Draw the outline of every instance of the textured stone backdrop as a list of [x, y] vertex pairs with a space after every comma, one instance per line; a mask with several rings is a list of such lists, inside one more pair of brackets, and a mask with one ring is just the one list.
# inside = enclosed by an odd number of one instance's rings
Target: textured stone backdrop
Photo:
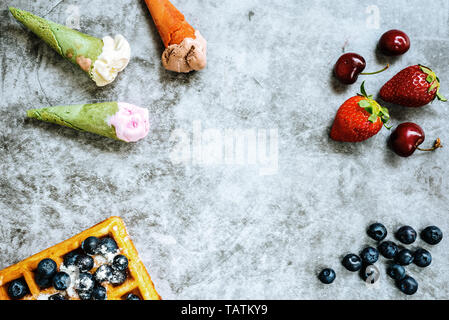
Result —
[[[125, 220], [132, 238], [162, 297], [169, 299], [225, 298], [286, 299], [405, 299], [383, 272], [378, 289], [368, 289], [357, 275], [345, 271], [339, 262], [343, 254], [374, 244], [365, 235], [365, 227], [375, 221], [383, 222], [391, 231], [406, 223], [418, 229], [435, 223], [449, 236], [448, 161], [449, 157], [448, 104], [437, 102], [421, 109], [413, 110], [390, 106], [394, 125], [404, 121], [415, 121], [425, 129], [429, 145], [438, 135], [448, 146], [433, 154], [418, 154], [408, 159], [399, 158], [385, 147], [389, 132], [384, 129], [373, 139], [359, 144], [337, 144], [328, 138], [329, 128], [339, 104], [358, 91], [361, 80], [354, 86], [342, 87], [331, 78], [331, 68], [343, 49], [358, 52], [366, 58], [369, 70], [377, 70], [390, 61], [392, 68], [379, 76], [365, 77], [368, 92], [376, 94], [384, 82], [405, 66], [420, 63], [433, 67], [441, 79], [443, 93], [449, 96], [449, 3], [443, 0], [428, 2], [405, 0], [337, 1], [257, 0], [172, 0], [208, 41], [208, 68], [185, 76], [164, 71], [159, 61], [163, 47], [143, 0], [37, 1], [0, 1], [0, 269], [69, 237], [112, 215], [119, 215]], [[122, 32], [132, 46], [132, 61], [114, 83], [100, 89], [79, 70], [65, 61], [13, 19], [6, 8], [10, 4], [61, 23], [67, 20], [69, 5], [79, 7], [81, 31], [100, 37]], [[174, 143], [169, 137], [176, 128], [190, 132], [196, 119], [206, 128], [263, 129], [277, 128], [279, 133], [279, 169], [277, 174], [262, 177], [254, 166], [173, 164], [169, 157]], [[50, 105], [105, 101], [126, 101], [149, 108], [152, 126], [149, 136], [137, 144], [126, 144], [48, 124], [25, 120], [25, 109]], [[421, 284], [415, 298], [449, 298], [448, 239], [430, 250], [435, 258], [430, 268], [421, 270], [414, 266], [407, 269]], [[412, 39], [412, 48], [405, 56], [393, 60], [375, 53], [377, 40], [383, 32], [392, 28], [404, 29]], [[337, 273], [337, 281], [331, 286], [320, 285], [315, 274], [323, 266], [333, 266]], [[379, 30], [373, 20], [379, 9]]]

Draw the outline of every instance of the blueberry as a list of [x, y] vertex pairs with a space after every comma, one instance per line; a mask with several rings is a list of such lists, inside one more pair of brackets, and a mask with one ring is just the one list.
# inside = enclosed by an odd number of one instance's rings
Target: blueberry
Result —
[[91, 257], [87, 255], [81, 254], [83, 255], [79, 255], [76, 260], [76, 265], [79, 269], [82, 272], [86, 272], [90, 270], [94, 267], [94, 259]]
[[125, 271], [116, 270], [114, 269], [111, 277], [109, 281], [110, 281], [111, 284], [115, 285], [119, 285], [124, 283], [127, 277], [127, 275]]
[[44, 277], [37, 273], [35, 273], [35, 277], [34, 277], [36, 284], [40, 287], [38, 288], [44, 289], [48, 288], [52, 286], [52, 278], [46, 277]]
[[126, 296], [126, 300], [142, 300], [136, 295], [131, 293]]
[[360, 273], [361, 276], [364, 281], [370, 284], [374, 284], [375, 283], [379, 280], [380, 276], [380, 272], [378, 268], [375, 266], [371, 264], [370, 265], [364, 266]]
[[405, 244], [411, 244], [416, 240], [417, 234], [415, 230], [412, 227], [408, 226], [404, 226], [400, 228], [399, 228], [396, 233], [396, 238], [401, 242]]
[[368, 236], [377, 241], [381, 241], [386, 238], [387, 234], [387, 230], [385, 226], [383, 224], [379, 223], [374, 223], [368, 227], [367, 232]]
[[[335, 280], [336, 276], [336, 274], [334, 270], [329, 268], [325, 268], [319, 273], [318, 277], [321, 282], [325, 284], [330, 284]], [[128, 299], [129, 296], [128, 295], [127, 300], [137, 300], [135, 299]]]
[[112, 276], [113, 270], [110, 265], [101, 265], [101, 266], [97, 268], [94, 274], [94, 277], [97, 283], [101, 283], [107, 281], [109, 281]]
[[345, 268], [350, 271], [354, 272], [360, 270], [362, 266], [362, 261], [360, 257], [354, 254], [347, 254], [343, 259], [342, 263]]
[[62, 294], [58, 293], [53, 295], [52, 295], [47, 299], [50, 300], [66, 300], [64, 296]]
[[395, 257], [395, 261], [399, 264], [403, 266], [405, 266], [409, 265], [413, 262], [414, 258], [413, 254], [410, 250], [406, 249], [402, 249], [402, 250], [398, 252], [398, 253]]
[[429, 226], [424, 229], [421, 233], [421, 237], [425, 242], [429, 244], [434, 245], [438, 244], [442, 239], [443, 238], [443, 234], [441, 230], [437, 227], [435, 226]]
[[416, 250], [414, 254], [414, 262], [417, 266], [422, 267], [426, 267], [430, 265], [432, 261], [432, 257], [429, 251], [428, 251], [424, 249], [420, 248]]
[[78, 289], [76, 290], [78, 295], [81, 300], [91, 300], [92, 296], [92, 294], [93, 290], [80, 290]]
[[82, 242], [81, 247], [84, 251], [86, 254], [95, 255], [97, 252], [97, 248], [99, 244], [100, 240], [97, 237], [91, 236], [87, 238]]
[[402, 292], [408, 295], [412, 295], [416, 293], [418, 289], [418, 284], [415, 279], [409, 276], [405, 276], [402, 280], [398, 281], [398, 287], [400, 290]]
[[67, 267], [76, 265], [76, 260], [79, 255], [79, 253], [75, 251], [71, 251], [73, 252], [70, 252], [64, 256], [63, 261], [64, 266], [66, 266]]
[[79, 277], [76, 282], [75, 286], [77, 290], [82, 291], [92, 291], [94, 287], [95, 283], [95, 281], [93, 275], [89, 273], [85, 272], [81, 272], [79, 275]]
[[389, 259], [393, 259], [396, 255], [398, 252], [398, 247], [394, 242], [390, 241], [383, 241], [378, 247], [379, 252], [386, 258]]
[[387, 274], [393, 279], [399, 281], [403, 279], [406, 275], [406, 271], [404, 267], [398, 264], [391, 264], [387, 269]]
[[12, 281], [9, 285], [8, 290], [8, 294], [10, 298], [15, 300], [23, 298], [25, 295], [29, 293], [29, 290], [27, 285], [23, 279], [17, 279]]
[[360, 252], [360, 256], [362, 260], [365, 264], [373, 264], [377, 261], [379, 257], [379, 253], [378, 250], [372, 247], [367, 247]]
[[53, 278], [53, 287], [58, 290], [65, 290], [70, 286], [71, 280], [69, 274], [68, 274], [64, 272], [58, 272]]
[[100, 239], [98, 247], [99, 252], [104, 255], [104, 254], [111, 253], [116, 253], [118, 249], [118, 247], [114, 239], [110, 238], [111, 237], [108, 237]]
[[51, 259], [47, 258], [45, 258], [39, 262], [36, 272], [42, 277], [49, 278], [53, 277], [56, 274], [57, 270], [57, 266], [55, 261]]
[[122, 255], [116, 255], [113, 260], [112, 267], [117, 270], [124, 271], [128, 266], [128, 260], [126, 256]]
[[92, 293], [92, 298], [95, 300], [107, 300], [107, 293], [106, 288], [102, 287], [104, 286], [96, 285], [93, 290]]

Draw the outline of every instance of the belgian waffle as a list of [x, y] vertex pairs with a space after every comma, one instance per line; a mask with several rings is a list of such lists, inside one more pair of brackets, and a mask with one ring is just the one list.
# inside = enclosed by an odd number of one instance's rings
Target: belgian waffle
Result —
[[130, 292], [138, 296], [143, 300], [160, 300], [161, 298], [155, 289], [152, 281], [145, 267], [139, 257], [136, 249], [129, 237], [124, 223], [122, 219], [118, 217], [112, 217], [78, 234], [73, 237], [0, 271], [0, 300], [11, 300], [8, 294], [8, 287], [11, 281], [22, 278], [29, 288], [29, 293], [21, 299], [24, 300], [35, 300], [44, 295], [49, 295], [59, 293], [55, 288], [42, 289], [35, 283], [34, 274], [38, 264], [43, 258], [52, 258], [60, 267], [62, 263], [64, 255], [79, 248], [84, 240], [90, 236], [94, 236], [99, 238], [106, 237], [110, 237], [114, 239], [119, 247], [120, 253], [126, 256], [129, 262], [128, 269], [128, 276], [126, 280], [123, 284], [116, 286], [109, 284], [103, 285], [107, 290], [108, 300], [123, 300]]

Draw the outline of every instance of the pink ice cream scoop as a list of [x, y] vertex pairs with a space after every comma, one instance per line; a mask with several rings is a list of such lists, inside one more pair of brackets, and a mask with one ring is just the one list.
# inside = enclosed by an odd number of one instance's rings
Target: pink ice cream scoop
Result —
[[118, 139], [128, 142], [134, 142], [139, 140], [147, 136], [149, 132], [149, 113], [147, 109], [136, 106], [128, 103], [122, 102], [118, 102], [119, 109], [117, 113], [110, 117], [107, 124], [114, 126], [116, 133]]

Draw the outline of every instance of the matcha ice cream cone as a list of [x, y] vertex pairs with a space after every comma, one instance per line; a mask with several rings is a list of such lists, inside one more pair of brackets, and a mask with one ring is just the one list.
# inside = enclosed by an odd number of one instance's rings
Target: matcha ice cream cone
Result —
[[124, 36], [118, 35], [113, 39], [108, 36], [101, 39], [82, 33], [32, 14], [26, 11], [11, 7], [9, 9], [15, 18], [44, 41], [63, 57], [77, 65], [93, 79], [98, 86], [103, 86], [113, 81], [119, 72], [123, 70], [128, 64], [130, 57], [130, 47]]
[[127, 142], [135, 142], [145, 137], [149, 131], [149, 121], [148, 110], [128, 103], [120, 102], [107, 102], [101, 103], [74, 105], [56, 106], [37, 109], [32, 109], [27, 111], [27, 117], [34, 118], [43, 121], [57, 124], [81, 131], [85, 131]]

